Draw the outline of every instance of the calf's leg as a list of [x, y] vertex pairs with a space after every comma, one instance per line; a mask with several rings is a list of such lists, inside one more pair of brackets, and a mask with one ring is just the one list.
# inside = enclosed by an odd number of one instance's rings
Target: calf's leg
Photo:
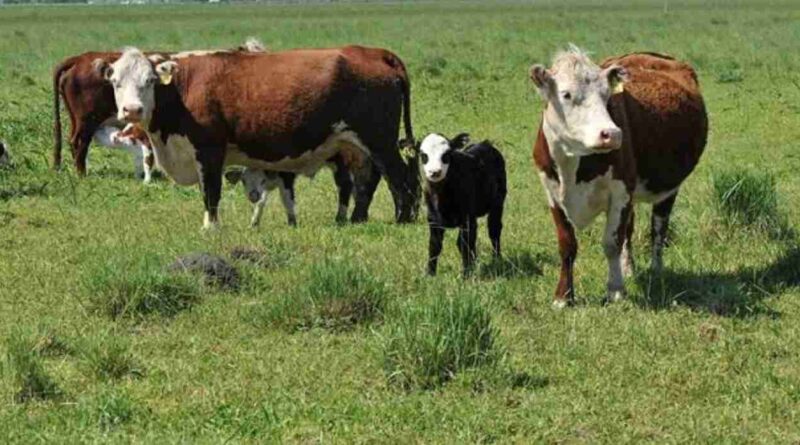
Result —
[[488, 232], [491, 241], [494, 257], [501, 257], [501, 244], [500, 242], [503, 225], [502, 224], [503, 206], [501, 202], [500, 205], [493, 208], [489, 213], [487, 218]]
[[657, 272], [661, 271], [663, 267], [662, 253], [668, 242], [667, 235], [668, 237], [669, 220], [677, 195], [677, 190], [674, 194], [658, 203], [653, 206], [651, 221], [651, 230], [650, 234], [651, 242], [651, 269]]
[[368, 219], [368, 211], [372, 201], [373, 197], [381, 178], [381, 172], [373, 162], [369, 167], [365, 167], [366, 170], [355, 176], [354, 187], [355, 185], [355, 203], [353, 212], [351, 216], [351, 223], [357, 223], [366, 222]]
[[572, 225], [561, 208], [556, 206], [551, 208], [551, 212], [555, 225], [561, 259], [561, 268], [559, 281], [555, 293], [553, 304], [554, 307], [559, 308], [574, 304], [575, 293], [573, 272], [574, 264], [578, 250], [578, 245], [574, 229]]
[[469, 218], [465, 224], [460, 228], [457, 242], [458, 248], [462, 256], [463, 276], [466, 277], [471, 274], [476, 258], [477, 222], [475, 218]]
[[335, 164], [334, 178], [338, 191], [338, 206], [336, 218], [337, 223], [342, 224], [347, 221], [347, 214], [349, 203], [353, 190], [353, 181], [349, 170], [341, 160], [337, 160]]
[[440, 224], [429, 221], [429, 229], [430, 233], [429, 238], [429, 253], [427, 267], [427, 272], [431, 277], [436, 275], [439, 257], [441, 253], [444, 233], [444, 229]]
[[279, 174], [280, 178], [280, 190], [282, 202], [286, 211], [288, 224], [293, 227], [297, 225], [297, 221], [295, 209], [295, 197], [294, 184], [296, 175], [292, 173], [282, 173]]

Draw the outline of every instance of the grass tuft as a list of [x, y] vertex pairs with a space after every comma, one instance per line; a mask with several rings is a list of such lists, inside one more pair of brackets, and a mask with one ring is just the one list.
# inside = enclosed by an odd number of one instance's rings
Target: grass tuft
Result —
[[120, 337], [111, 335], [98, 338], [97, 341], [87, 346], [83, 353], [83, 357], [88, 368], [98, 379], [105, 380], [118, 380], [126, 376], [139, 377], [143, 375], [144, 371], [132, 352], [130, 342]]
[[170, 274], [158, 268], [142, 265], [129, 268], [105, 265], [84, 278], [84, 287], [89, 296], [92, 308], [97, 312], [104, 314], [113, 319], [128, 318], [140, 318], [152, 314], [169, 317], [190, 308], [201, 299], [201, 284], [197, 277], [187, 274]]
[[98, 396], [97, 403], [93, 413], [99, 428], [103, 431], [108, 431], [123, 424], [130, 422], [136, 414], [137, 410], [136, 404], [128, 395], [114, 391], [107, 391], [102, 393]]
[[6, 342], [7, 354], [7, 364], [13, 375], [15, 390], [14, 400], [18, 403], [23, 403], [33, 400], [44, 400], [58, 398], [62, 393], [59, 387], [48, 374], [44, 368], [42, 356], [36, 351], [36, 342], [17, 329], [8, 338]]
[[770, 172], [758, 173], [742, 169], [729, 170], [712, 172], [712, 181], [715, 205], [718, 212], [725, 222], [731, 224], [752, 227], [776, 235], [783, 233], [786, 227], [785, 221], [779, 210], [777, 194], [774, 177]]
[[490, 312], [484, 307], [476, 294], [469, 292], [455, 297], [434, 297], [431, 301], [406, 307], [388, 327], [383, 342], [383, 366], [390, 383], [406, 389], [429, 389], [443, 384], [450, 380], [459, 372], [469, 368], [492, 366], [497, 363], [501, 353], [495, 342], [498, 332], [493, 324]]
[[346, 261], [327, 261], [313, 267], [306, 283], [300, 290], [289, 295], [279, 303], [271, 307], [263, 314], [269, 323], [279, 325], [292, 331], [319, 327], [335, 331], [340, 331], [350, 329], [357, 325], [372, 322], [382, 317], [388, 293], [388, 289], [384, 282], [376, 278], [363, 268], [357, 267]]

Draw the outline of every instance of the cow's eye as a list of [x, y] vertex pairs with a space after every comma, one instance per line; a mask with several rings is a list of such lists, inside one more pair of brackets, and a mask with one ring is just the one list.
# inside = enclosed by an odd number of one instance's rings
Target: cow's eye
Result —
[[571, 93], [567, 91], [562, 93], [562, 97], [563, 99], [568, 101], [572, 99], [572, 97]]
[[423, 164], [427, 164], [428, 160], [428, 155], [424, 153], [421, 153], [420, 156], [420, 158]]
[[450, 162], [451, 154], [450, 152], [447, 152], [443, 154], [441, 158], [442, 163], [448, 163]]

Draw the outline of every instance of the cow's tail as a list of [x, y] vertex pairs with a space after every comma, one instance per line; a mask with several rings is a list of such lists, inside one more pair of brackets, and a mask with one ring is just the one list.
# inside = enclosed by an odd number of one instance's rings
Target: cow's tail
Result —
[[73, 67], [73, 59], [67, 59], [56, 67], [53, 74], [53, 95], [54, 125], [53, 129], [54, 133], [53, 168], [59, 168], [61, 164], [62, 158], [61, 154], [62, 148], [62, 142], [61, 119], [60, 112], [61, 80], [63, 73]]
[[405, 137], [409, 144], [410, 144], [414, 147], [415, 143], [411, 121], [411, 111], [410, 104], [411, 100], [410, 93], [410, 83], [408, 75], [404, 65], [400, 61], [400, 65], [402, 68], [402, 74], [400, 78], [401, 89], [403, 97], [403, 121], [405, 132]]

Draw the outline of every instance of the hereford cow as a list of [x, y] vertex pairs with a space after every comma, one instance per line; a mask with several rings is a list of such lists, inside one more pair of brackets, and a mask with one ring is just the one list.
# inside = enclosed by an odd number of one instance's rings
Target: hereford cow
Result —
[[704, 149], [707, 135], [707, 115], [695, 72], [689, 65], [659, 54], [639, 53], [608, 59], [598, 66], [581, 50], [572, 46], [568, 51], [557, 54], [550, 69], [537, 64], [531, 68], [530, 76], [546, 103], [533, 154], [554, 218], [562, 262], [560, 278], [555, 294], [554, 306], [561, 307], [574, 302], [573, 266], [577, 253], [575, 230], [585, 228], [600, 213], [606, 213], [606, 225], [603, 238], [604, 251], [608, 262], [607, 301], [614, 301], [624, 297], [623, 273], [630, 273], [633, 267], [630, 241], [633, 229], [633, 202], [641, 201], [653, 204], [651, 223], [652, 256], [651, 267], [660, 270], [670, 214], [681, 184], [694, 169]]
[[[120, 57], [121, 52], [89, 52], [67, 58], [56, 66], [53, 76], [54, 124], [54, 139], [53, 164], [57, 169], [61, 164], [62, 135], [61, 128], [60, 101], [62, 97], [71, 122], [71, 128], [69, 140], [76, 169], [80, 176], [86, 175], [86, 165], [89, 146], [92, 140], [101, 145], [117, 147], [108, 137], [113, 131], [121, 129], [125, 125], [116, 119], [117, 112], [112, 88], [94, 67], [95, 61], [99, 59], [111, 64]], [[242, 45], [234, 49], [221, 51], [241, 51], [260, 52], [265, 50], [262, 43], [251, 37]], [[159, 53], [175, 57], [182, 57], [189, 54], [208, 53], [213, 51], [203, 50], [179, 53]]]
[[[370, 156], [387, 176], [396, 207], [396, 220], [403, 222], [415, 219], [419, 196], [419, 179], [414, 158], [407, 164], [396, 144], [402, 113], [407, 139], [413, 140], [410, 118], [408, 77], [404, 65], [397, 56], [383, 49], [350, 46], [332, 49], [299, 50], [276, 53], [221, 53], [191, 56], [175, 60], [151, 60], [138, 49], [128, 48], [114, 64], [102, 58], [96, 60], [95, 67], [113, 86], [119, 120], [130, 123], [140, 123], [150, 136], [159, 166], [180, 185], [201, 183], [205, 207], [204, 228], [217, 226], [223, 169], [227, 165], [241, 165], [253, 168], [309, 174], [317, 170], [338, 153], [348, 156]], [[358, 199], [353, 218], [360, 212]]]

